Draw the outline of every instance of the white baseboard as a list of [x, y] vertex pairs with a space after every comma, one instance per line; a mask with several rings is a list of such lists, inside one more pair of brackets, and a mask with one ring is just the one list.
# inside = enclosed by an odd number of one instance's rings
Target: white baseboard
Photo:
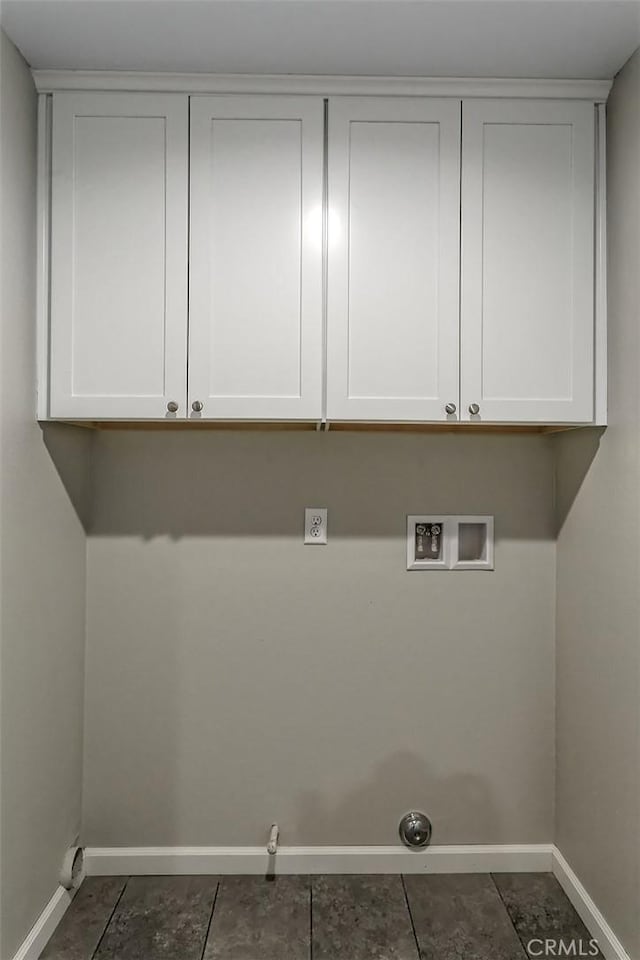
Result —
[[36, 921], [34, 925], [13, 958], [13, 960], [37, 960], [72, 901], [76, 891], [69, 891], [59, 885], [55, 892]]
[[553, 847], [552, 866], [553, 873], [589, 931], [597, 941], [605, 960], [630, 960], [623, 946], [586, 890], [558, 848]]
[[534, 845], [493, 845], [433, 846], [423, 851], [413, 851], [403, 846], [309, 847], [280, 847], [276, 856], [270, 857], [264, 847], [191, 847], [85, 848], [85, 870], [88, 875], [101, 876], [110, 875], [259, 874], [348, 874], [443, 873], [542, 872], [551, 870], [553, 846], [549, 844]]

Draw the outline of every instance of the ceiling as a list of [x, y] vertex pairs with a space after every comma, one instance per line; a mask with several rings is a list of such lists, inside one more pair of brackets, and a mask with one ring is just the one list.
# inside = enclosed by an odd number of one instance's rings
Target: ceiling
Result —
[[640, 44], [640, 0], [393, 0], [1, 0], [0, 13], [1, 24], [33, 68], [237, 73], [556, 78], [611, 78]]

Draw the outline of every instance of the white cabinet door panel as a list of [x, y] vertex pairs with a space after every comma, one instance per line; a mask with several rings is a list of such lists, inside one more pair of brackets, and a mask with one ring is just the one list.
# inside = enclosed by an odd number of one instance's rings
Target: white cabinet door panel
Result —
[[524, 422], [589, 422], [593, 416], [594, 364], [593, 241], [594, 181], [594, 105], [569, 101], [464, 101], [463, 110], [462, 223], [461, 387], [462, 417], [470, 420], [469, 404], [479, 404], [481, 420]]
[[410, 421], [446, 419], [445, 404], [458, 402], [459, 260], [459, 207], [460, 101], [392, 98], [334, 98], [329, 103], [329, 203], [327, 415], [329, 419]]
[[184, 416], [186, 403], [188, 98], [178, 95], [81, 93], [54, 94], [52, 142], [52, 211], [50, 411], [52, 417], [79, 418], [161, 418], [167, 415], [167, 402], [174, 400]]
[[191, 99], [191, 191], [189, 401], [203, 403], [201, 418], [242, 419], [320, 419], [322, 412], [322, 244], [323, 100], [315, 97], [216, 96]]

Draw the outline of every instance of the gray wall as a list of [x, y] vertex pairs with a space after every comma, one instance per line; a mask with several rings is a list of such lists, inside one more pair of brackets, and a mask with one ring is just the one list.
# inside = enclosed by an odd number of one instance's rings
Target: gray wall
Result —
[[640, 391], [640, 53], [636, 53], [616, 80], [608, 105], [609, 243], [609, 427], [600, 439], [597, 431], [581, 431], [557, 439], [559, 515], [557, 610], [557, 844], [633, 957], [640, 955]]
[[[83, 841], [89, 844], [260, 844], [276, 818], [285, 844], [395, 844], [399, 816], [411, 807], [423, 807], [433, 816], [436, 843], [546, 842], [553, 836], [555, 553], [550, 440], [539, 437], [437, 437], [361, 434], [246, 434], [121, 432], [101, 434], [94, 448], [94, 515], [88, 545], [88, 633]], [[495, 572], [406, 572], [406, 513], [495, 513], [497, 541]], [[329, 507], [329, 545], [314, 548], [301, 544], [304, 506]]]
[[[36, 95], [27, 66], [3, 33], [0, 37], [0, 86], [2, 231], [1, 236], [2, 287], [0, 325], [0, 754], [2, 769], [0, 788], [0, 957], [11, 957], [56, 888], [63, 853], [78, 831], [80, 821], [85, 592], [85, 534], [35, 420], [35, 195]], [[60, 427], [51, 431], [48, 444], [56, 449], [60, 470], [73, 463], [79, 494], [86, 461], [86, 443], [76, 430]]]

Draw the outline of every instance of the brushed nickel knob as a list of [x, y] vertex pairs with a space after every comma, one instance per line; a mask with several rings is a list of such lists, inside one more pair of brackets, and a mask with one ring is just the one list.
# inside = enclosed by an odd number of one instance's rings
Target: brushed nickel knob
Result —
[[201, 412], [203, 408], [203, 404], [200, 400], [195, 400], [192, 404], [192, 410], [197, 413]]
[[179, 407], [178, 403], [174, 401], [169, 401], [167, 404], [167, 408], [168, 412], [173, 413], [177, 412]]
[[450, 415], [456, 413], [456, 404], [454, 403], [447, 403], [445, 407], [445, 409], [446, 413]]
[[470, 414], [472, 415], [476, 415], [479, 413], [480, 409], [479, 405], [476, 403], [471, 403], [468, 409]]

